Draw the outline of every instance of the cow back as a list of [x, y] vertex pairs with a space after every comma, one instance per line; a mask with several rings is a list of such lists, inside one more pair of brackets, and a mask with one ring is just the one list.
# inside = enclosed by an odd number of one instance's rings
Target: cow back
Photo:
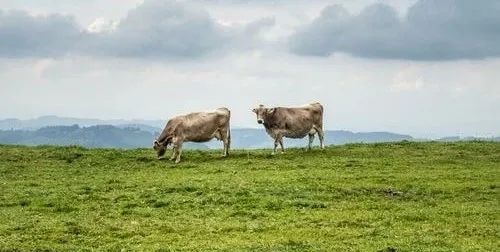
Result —
[[180, 122], [176, 127], [175, 134], [183, 137], [186, 141], [201, 142], [205, 142], [210, 140], [214, 137], [214, 133], [218, 130], [224, 128], [229, 122], [229, 113], [227, 113], [223, 110], [217, 110], [214, 112], [203, 112], [193, 113], [183, 116], [177, 118]]

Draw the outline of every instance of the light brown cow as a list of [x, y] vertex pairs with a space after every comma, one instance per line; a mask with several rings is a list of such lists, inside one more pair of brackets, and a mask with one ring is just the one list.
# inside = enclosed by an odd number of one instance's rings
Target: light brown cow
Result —
[[274, 140], [274, 144], [273, 155], [276, 151], [278, 144], [281, 146], [282, 154], [284, 151], [283, 142], [282, 137], [293, 138], [302, 138], [308, 135], [309, 137], [309, 142], [308, 149], [310, 150], [315, 134], [318, 133], [321, 148], [324, 149], [323, 115], [323, 106], [319, 103], [312, 103], [298, 107], [281, 107], [267, 108], [263, 105], [260, 105], [252, 110], [257, 115], [257, 122], [264, 125], [266, 131]]
[[227, 156], [230, 148], [230, 111], [226, 108], [219, 108], [212, 112], [200, 112], [177, 116], [169, 120], [163, 131], [155, 141], [153, 147], [156, 152], [160, 160], [165, 153], [168, 145], [173, 144], [173, 153], [170, 160], [175, 160], [175, 163], [179, 163], [181, 158], [183, 142], [207, 142], [214, 138], [223, 141], [224, 150], [223, 151], [223, 156]]

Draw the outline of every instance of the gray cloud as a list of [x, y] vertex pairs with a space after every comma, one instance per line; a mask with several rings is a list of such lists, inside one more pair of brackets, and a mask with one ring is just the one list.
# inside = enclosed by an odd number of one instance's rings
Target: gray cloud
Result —
[[157, 57], [180, 56], [198, 56], [218, 48], [227, 39], [221, 28], [206, 12], [184, 4], [168, 1], [147, 1], [128, 12], [127, 16], [118, 23], [117, 29], [109, 33], [99, 34], [90, 34], [87, 41], [82, 46], [82, 50], [105, 55], [131, 57]]
[[22, 11], [0, 11], [0, 57], [25, 57], [29, 56], [42, 57], [48, 57], [62, 55], [72, 48], [76, 42], [80, 39], [82, 34], [73, 18], [56, 14], [45, 16], [41, 16], [33, 17]]
[[366, 7], [359, 15], [351, 15], [343, 7], [336, 5], [326, 7], [319, 16], [311, 23], [300, 29], [289, 38], [290, 49], [294, 54], [304, 55], [327, 56], [339, 51], [361, 57], [372, 58], [402, 59], [419, 60], [446, 60], [483, 58], [500, 56], [500, 1], [492, 0], [473, 1], [465, 0], [421, 0], [409, 9], [406, 17], [400, 18], [395, 10], [386, 5], [376, 4]]
[[260, 30], [273, 25], [273, 20], [265, 19], [236, 27], [229, 27], [219, 24], [205, 11], [194, 6], [173, 1], [148, 0], [133, 9], [120, 21], [114, 30], [92, 33], [78, 27], [72, 18], [58, 15], [42, 16], [31, 16], [22, 11], [0, 13], [0, 57], [50, 57], [63, 55], [69, 53], [99, 56], [141, 58], [196, 57], [217, 51], [232, 49], [243, 49], [256, 46], [260, 43], [259, 34]]

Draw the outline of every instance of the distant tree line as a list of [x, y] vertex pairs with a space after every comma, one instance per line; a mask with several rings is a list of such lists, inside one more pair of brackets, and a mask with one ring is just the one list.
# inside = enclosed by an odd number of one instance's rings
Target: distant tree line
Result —
[[[154, 138], [159, 135], [159, 127], [156, 131], [153, 127], [117, 125], [119, 126], [107, 125], [100, 125], [83, 127], [76, 125], [66, 126], [49, 126], [40, 128], [36, 130], [0, 130], [0, 144], [37, 145], [77, 145], [92, 148], [104, 147], [113, 148], [151, 148]], [[410, 141], [419, 141], [419, 139], [415, 139], [408, 135], [399, 134], [387, 132], [366, 132], [356, 133], [348, 131], [326, 131], [325, 134], [326, 143], [330, 145], [335, 144], [360, 143], [392, 142], [405, 140]], [[272, 148], [272, 141], [263, 129], [253, 129], [237, 128], [232, 130], [232, 148]], [[189, 149], [219, 149], [223, 145], [218, 141], [212, 141], [207, 143], [185, 143], [185, 147]], [[436, 140], [439, 141], [485, 140], [491, 141], [500, 141], [500, 137], [492, 138], [472, 138], [449, 137]], [[293, 147], [305, 147], [308, 141], [303, 139], [297, 140], [286, 139], [287, 145]]]

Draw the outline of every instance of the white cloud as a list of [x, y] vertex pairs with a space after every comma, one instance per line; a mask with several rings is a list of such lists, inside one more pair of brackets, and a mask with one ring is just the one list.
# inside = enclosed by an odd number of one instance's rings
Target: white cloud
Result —
[[396, 73], [393, 79], [393, 82], [392, 89], [396, 91], [412, 91], [417, 90], [423, 87], [424, 85], [424, 81], [422, 77], [419, 72], [419, 68], [415, 66], [409, 66], [404, 68], [400, 71]]
[[118, 25], [118, 22], [116, 21], [106, 19], [106, 18], [101, 17], [96, 19], [86, 28], [87, 32], [92, 33], [107, 33], [115, 31]]
[[56, 60], [49, 58], [45, 58], [47, 59], [40, 59], [33, 62], [33, 69], [36, 77], [37, 76], [39, 78], [44, 78], [44, 76], [47, 70], [52, 68], [57, 62]]

